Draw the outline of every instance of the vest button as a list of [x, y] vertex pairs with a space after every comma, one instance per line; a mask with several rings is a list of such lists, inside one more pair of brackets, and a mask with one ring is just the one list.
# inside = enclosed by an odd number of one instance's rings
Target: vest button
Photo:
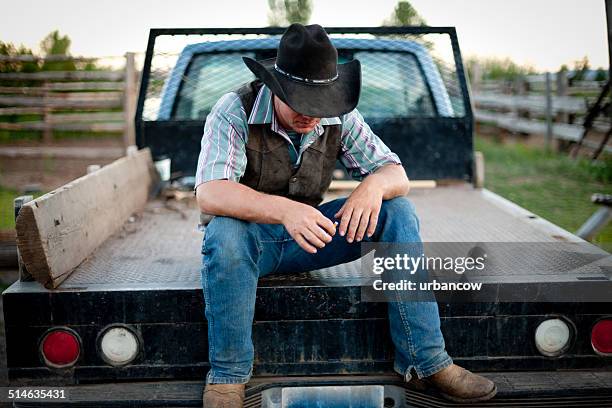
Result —
[[297, 182], [298, 178], [296, 177], [292, 177], [290, 180], [290, 182], [294, 183]]

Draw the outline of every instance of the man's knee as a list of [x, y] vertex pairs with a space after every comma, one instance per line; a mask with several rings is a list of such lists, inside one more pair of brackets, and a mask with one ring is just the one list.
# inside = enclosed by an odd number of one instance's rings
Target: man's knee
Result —
[[259, 248], [257, 240], [257, 235], [255, 230], [256, 224], [235, 218], [219, 216], [215, 216], [206, 227], [202, 250], [203, 254], [211, 254], [218, 251], [223, 256], [227, 258], [242, 258], [246, 257], [251, 258], [259, 252]]
[[420, 225], [414, 204], [407, 198], [402, 196], [383, 201], [381, 209], [381, 215], [384, 219], [386, 224], [399, 224], [412, 229], [418, 232], [420, 227]]

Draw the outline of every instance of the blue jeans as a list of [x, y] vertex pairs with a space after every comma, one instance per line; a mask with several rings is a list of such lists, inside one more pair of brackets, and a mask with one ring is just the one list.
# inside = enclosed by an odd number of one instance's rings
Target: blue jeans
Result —
[[[247, 383], [252, 375], [254, 350], [251, 338], [258, 278], [270, 273], [295, 273], [323, 268], [355, 260], [361, 256], [360, 243], [354, 242], [350, 244], [336, 232], [331, 242], [314, 254], [306, 253], [290, 236], [282, 224], [259, 224], [228, 217], [216, 216], [207, 226], [202, 248], [203, 260], [202, 277], [205, 305], [205, 315], [208, 321], [209, 360], [211, 367], [206, 379], [207, 383]], [[397, 301], [388, 303], [388, 311], [391, 337], [395, 347], [394, 370], [410, 381], [412, 368], [420, 378], [431, 375], [452, 364], [452, 360], [446, 352], [444, 340], [441, 332], [437, 302], [424, 302]], [[405, 243], [420, 243], [419, 222], [412, 204], [405, 196], [383, 201], [375, 234], [363, 241]], [[322, 214], [334, 221], [334, 215], [347, 199], [342, 198], [318, 206]]]

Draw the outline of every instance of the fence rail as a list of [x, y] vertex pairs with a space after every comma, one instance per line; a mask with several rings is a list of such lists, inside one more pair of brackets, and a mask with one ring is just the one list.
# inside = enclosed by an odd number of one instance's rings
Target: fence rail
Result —
[[[511, 80], [486, 80], [476, 77], [471, 79], [472, 94], [475, 110], [475, 117], [477, 124], [490, 124], [510, 132], [528, 134], [545, 135], [548, 146], [553, 139], [569, 142], [579, 142], [584, 132], [583, 120], [591, 105], [605, 85], [605, 81], [569, 81], [565, 70], [555, 74], [530, 75]], [[612, 124], [609, 117], [599, 117], [593, 122], [592, 131], [602, 135], [610, 131]], [[597, 143], [586, 141], [585, 146], [596, 147]], [[612, 154], [612, 147], [606, 145], [603, 150]], [[479, 69], [474, 69], [475, 75], [478, 75]]]
[[[135, 143], [133, 124], [137, 94], [138, 73], [135, 66], [135, 53], [127, 53], [123, 58], [124, 62], [122, 69], [60, 71], [22, 72], [0, 73], [0, 130], [16, 131], [41, 131], [45, 142], [53, 141], [53, 131], [123, 133], [124, 144], [127, 146]], [[102, 58], [61, 56], [55, 55], [44, 57], [25, 55], [27, 56], [0, 56], [0, 63], [47, 62], [94, 62]], [[38, 115], [39, 119], [23, 118], [23, 115]], [[19, 120], [7, 122], [6, 117], [17, 116]]]

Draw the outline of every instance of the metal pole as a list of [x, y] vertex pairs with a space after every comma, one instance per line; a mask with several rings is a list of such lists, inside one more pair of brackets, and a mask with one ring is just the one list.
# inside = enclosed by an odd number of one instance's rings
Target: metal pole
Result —
[[552, 129], [552, 95], [551, 76], [550, 72], [546, 72], [545, 79], [546, 77], [546, 126], [547, 124], [546, 131], [546, 151], [550, 151], [551, 147], [553, 134]]

